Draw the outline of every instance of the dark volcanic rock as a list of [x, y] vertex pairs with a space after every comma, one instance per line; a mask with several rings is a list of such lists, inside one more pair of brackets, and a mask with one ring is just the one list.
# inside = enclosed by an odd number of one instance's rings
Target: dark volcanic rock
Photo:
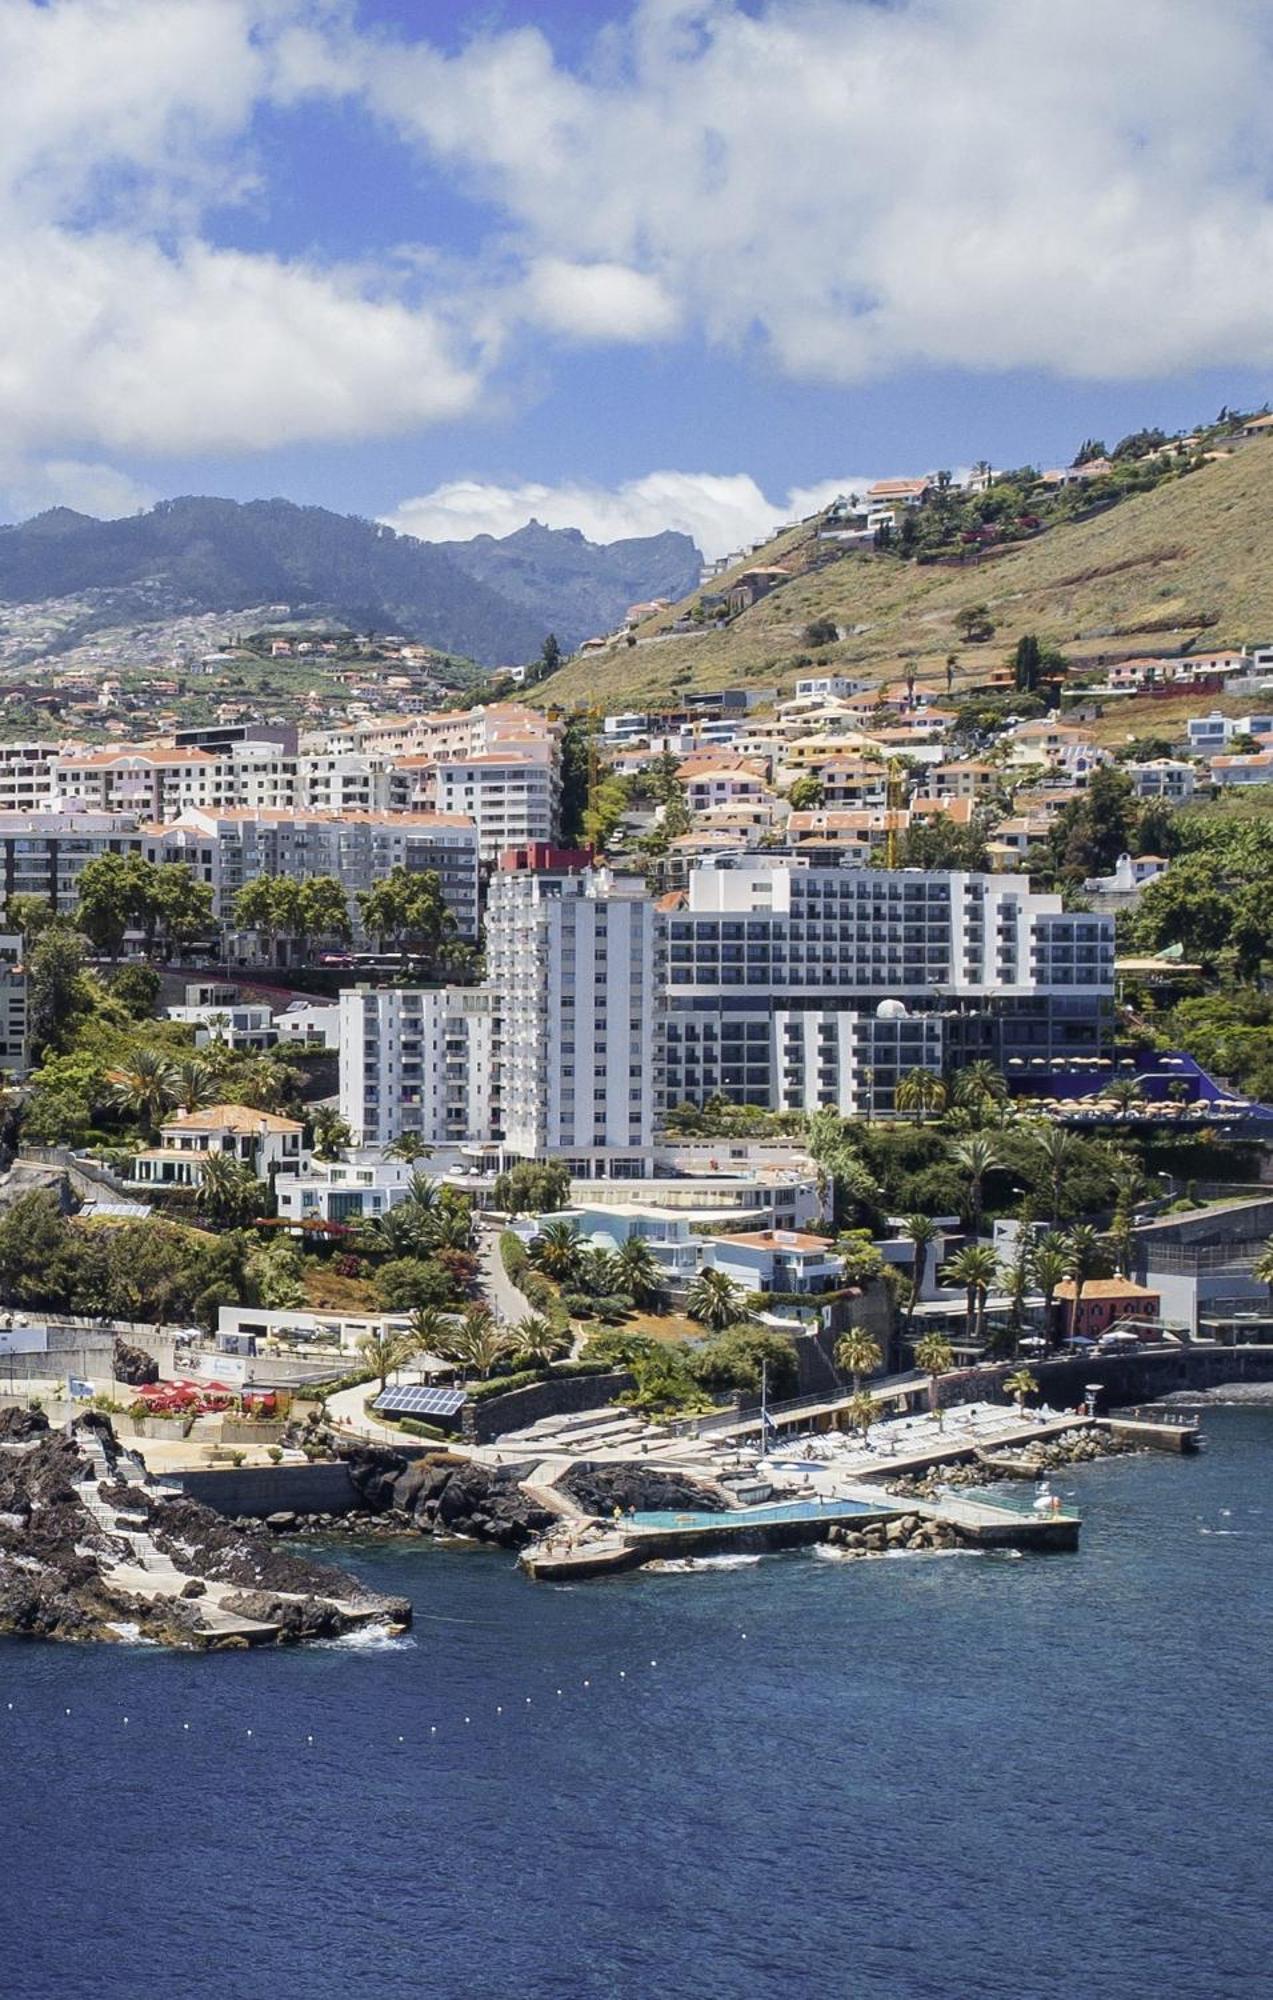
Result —
[[159, 1378], [158, 1362], [145, 1350], [130, 1344], [117, 1337], [114, 1342], [114, 1373], [117, 1380], [130, 1386], [144, 1386], [157, 1382]]
[[[466, 1463], [453, 1469], [437, 1497], [425, 1504], [425, 1518], [431, 1508], [433, 1524], [449, 1533], [494, 1542], [506, 1548], [519, 1548], [547, 1529], [556, 1517], [524, 1492], [519, 1482], [526, 1475], [527, 1467], [490, 1468]], [[415, 1518], [419, 1521], [421, 1510], [419, 1502]]]
[[[167, 1645], [203, 1646], [225, 1643], [215, 1619], [205, 1615], [205, 1606], [253, 1595], [284, 1609], [266, 1620], [286, 1642], [343, 1631], [372, 1618], [408, 1625], [411, 1608], [401, 1600], [376, 1597], [340, 1569], [311, 1562], [277, 1545], [265, 1529], [243, 1530], [195, 1502], [150, 1484], [141, 1461], [121, 1448], [106, 1418], [91, 1412], [65, 1431], [52, 1432], [42, 1417], [10, 1412], [0, 1431], [0, 1631], [71, 1640], [119, 1637], [134, 1629]], [[181, 1578], [162, 1593], [147, 1595], [136, 1577], [166, 1554]]]
[[676, 1473], [626, 1464], [601, 1467], [574, 1467], [558, 1483], [586, 1512], [601, 1516], [611, 1515], [616, 1507], [625, 1512], [630, 1508], [637, 1510], [725, 1511], [725, 1501], [712, 1487]]
[[19, 1442], [31, 1439], [49, 1431], [48, 1421], [42, 1412], [30, 1409], [11, 1407], [0, 1411], [0, 1442]]

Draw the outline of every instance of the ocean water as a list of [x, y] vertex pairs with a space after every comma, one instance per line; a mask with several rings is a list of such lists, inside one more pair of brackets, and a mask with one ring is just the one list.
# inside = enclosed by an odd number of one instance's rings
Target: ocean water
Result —
[[26, 2000], [345, 2000], [364, 1993], [382, 2000], [777, 2000], [806, 1994], [860, 2000], [1239, 2000], [1273, 1992], [1268, 1858], [1273, 1846], [1273, 1766], [1266, 1686], [1273, 1649], [1273, 1411], [1208, 1411], [1209, 1451], [1196, 1461], [1155, 1458], [1103, 1462], [1056, 1482], [1084, 1510], [1084, 1546], [1077, 1556], [831, 1562], [806, 1553], [552, 1589], [523, 1582], [505, 1554], [387, 1543], [350, 1557], [374, 1582], [413, 1596], [419, 1620], [410, 1638], [296, 1651], [191, 1658], [162, 1651], [0, 1644], [5, 1992]]

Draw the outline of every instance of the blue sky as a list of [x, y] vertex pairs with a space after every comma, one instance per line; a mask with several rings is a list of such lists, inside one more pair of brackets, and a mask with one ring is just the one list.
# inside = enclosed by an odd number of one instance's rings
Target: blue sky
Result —
[[1063, 462], [1084, 436], [1189, 424], [1222, 404], [1263, 404], [1273, 358], [1269, 9], [1258, 0], [1229, 0], [1220, 21], [1201, 0], [894, 0], [637, 0], [635, 5], [401, 0], [0, 0], [0, 248], [9, 274], [0, 314], [0, 518], [59, 501], [108, 514], [172, 493], [276, 494], [381, 517], [428, 535], [506, 532], [531, 513], [602, 537], [678, 525], [717, 549], [853, 479], [972, 463]]

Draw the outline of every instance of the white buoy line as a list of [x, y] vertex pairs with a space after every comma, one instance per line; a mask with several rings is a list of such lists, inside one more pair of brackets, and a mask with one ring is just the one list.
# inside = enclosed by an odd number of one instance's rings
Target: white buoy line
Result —
[[[565, 1702], [573, 1686], [580, 1696], [604, 1687], [609, 1676], [598, 1678], [594, 1672], [576, 1682], [555, 1686], [555, 1697]], [[613, 1671], [613, 1684], [627, 1685], [635, 1676], [629, 1669], [619, 1668]], [[5, 1702], [5, 1714], [18, 1718], [28, 1711], [11, 1700]], [[444, 1731], [444, 1725], [435, 1722], [428, 1726], [428, 1741], [435, 1742]], [[456, 1719], [455, 1728], [473, 1726], [474, 1714], [471, 1710]], [[181, 1722], [180, 1734], [201, 1734], [188, 1719]], [[418, 1739], [405, 1734], [396, 1734], [396, 1746], [404, 1747]], [[307, 1748], [319, 1747], [315, 1732], [305, 1732], [304, 1742]], [[492, 1714], [501, 1719], [505, 1713], [505, 1702], [492, 1704]], [[130, 1726], [131, 1714], [121, 1712], [119, 1720], [121, 1728]], [[659, 1671], [658, 1658], [651, 1657], [645, 1672]], [[534, 1694], [524, 1695], [524, 1707], [534, 1707]], [[254, 1738], [254, 1728], [245, 1726], [243, 1734], [245, 1740]], [[64, 1718], [72, 1718], [74, 1709], [69, 1705], [63, 1705]], [[746, 1639], [746, 1632], [741, 1632], [739, 1638]], [[224, 1739], [224, 1729], [217, 1732]]]

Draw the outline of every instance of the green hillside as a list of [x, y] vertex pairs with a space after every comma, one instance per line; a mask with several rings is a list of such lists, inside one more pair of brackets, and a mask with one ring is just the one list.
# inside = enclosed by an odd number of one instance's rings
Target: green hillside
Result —
[[[1062, 648], [1075, 665], [1102, 655], [1273, 640], [1273, 440], [1255, 440], [1087, 519], [1065, 521], [1031, 539], [956, 566], [918, 564], [891, 553], [834, 553], [834, 544], [816, 542], [816, 522], [786, 535], [738, 567], [779, 563], [801, 572], [725, 625], [682, 635], [660, 636], [674, 613], [640, 628], [635, 646], [619, 641], [605, 652], [573, 660], [536, 693], [565, 707], [671, 701], [686, 693], [751, 683], [789, 689], [809, 660], [888, 678], [907, 665], [921, 678], [944, 683], [947, 656], [958, 654], [957, 686], [999, 662], [1023, 632], [1033, 632]], [[985, 604], [995, 629], [989, 644], [963, 644], [954, 621], [961, 610]], [[820, 620], [834, 621], [843, 636], [831, 644], [810, 646], [806, 628]], [[697, 593], [676, 608], [688, 614]], [[709, 588], [728, 589], [729, 576]]]

